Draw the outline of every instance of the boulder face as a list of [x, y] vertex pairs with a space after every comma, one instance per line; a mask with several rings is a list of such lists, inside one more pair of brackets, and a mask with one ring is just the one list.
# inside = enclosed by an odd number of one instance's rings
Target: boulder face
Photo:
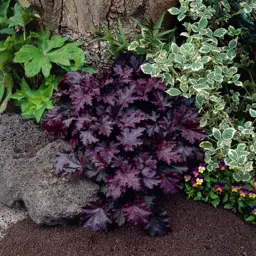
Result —
[[90, 201], [97, 198], [98, 186], [86, 179], [77, 179], [67, 180], [56, 177], [53, 164], [57, 149], [60, 147], [67, 149], [71, 149], [69, 145], [62, 141], [56, 141], [38, 128], [32, 121], [24, 121], [17, 115], [4, 115], [0, 116], [0, 141], [1, 145], [0, 150], [0, 203], [10, 207], [24, 207], [33, 221], [38, 224], [45, 224], [49, 225], [62, 224], [68, 220], [76, 218], [81, 211], [81, 207]]

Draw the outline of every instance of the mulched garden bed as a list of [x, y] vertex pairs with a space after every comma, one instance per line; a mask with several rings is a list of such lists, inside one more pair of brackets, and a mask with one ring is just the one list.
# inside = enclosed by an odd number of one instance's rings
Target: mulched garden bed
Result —
[[168, 212], [172, 219], [173, 232], [164, 237], [150, 238], [143, 231], [127, 225], [108, 234], [90, 232], [81, 227], [41, 227], [35, 224], [30, 220], [22, 221], [12, 227], [6, 236], [0, 243], [0, 255], [5, 256], [88, 256], [112, 255], [125, 256], [136, 255], [141, 256], [145, 255], [150, 256], [156, 255], [181, 256], [256, 256], [256, 234], [255, 229], [231, 212], [221, 209], [215, 209], [207, 204], [188, 200], [182, 195], [178, 195], [170, 200], [168, 207]]

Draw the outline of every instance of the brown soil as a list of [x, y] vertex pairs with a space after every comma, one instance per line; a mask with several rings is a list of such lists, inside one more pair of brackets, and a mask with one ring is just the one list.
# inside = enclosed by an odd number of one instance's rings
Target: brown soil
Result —
[[31, 220], [27, 220], [20, 222], [12, 227], [5, 238], [0, 243], [0, 255], [3, 256], [96, 256], [105, 256], [109, 255], [114, 256], [166, 256], [247, 256], [256, 256], [256, 233], [254, 228], [232, 213], [222, 209], [216, 209], [206, 204], [192, 201], [188, 201], [183, 197], [178, 196], [171, 200], [167, 208], [172, 219], [173, 232], [164, 237], [152, 238], [146, 236], [144, 232], [133, 227], [126, 226], [107, 234], [89, 232], [80, 227], [40, 227], [34, 224]]

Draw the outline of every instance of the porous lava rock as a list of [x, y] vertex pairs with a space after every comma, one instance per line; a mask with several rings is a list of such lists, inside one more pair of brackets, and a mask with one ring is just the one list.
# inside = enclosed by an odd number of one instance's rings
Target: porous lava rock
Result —
[[43, 224], [52, 225], [65, 223], [69, 220], [77, 217], [81, 211], [81, 207], [88, 202], [97, 198], [98, 186], [90, 181], [82, 178], [76, 179], [63, 179], [56, 177], [53, 163], [55, 158], [57, 149], [61, 147], [67, 150], [71, 150], [70, 146], [65, 142], [58, 140], [58, 142], [37, 127], [32, 121], [23, 121], [20, 116], [14, 114], [5, 114], [0, 116], [0, 203], [10, 207], [24, 207], [33, 221], [38, 224]]

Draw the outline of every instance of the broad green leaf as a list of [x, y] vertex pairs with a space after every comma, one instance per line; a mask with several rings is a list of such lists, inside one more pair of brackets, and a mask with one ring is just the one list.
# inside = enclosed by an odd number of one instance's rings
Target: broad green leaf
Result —
[[244, 143], [239, 143], [237, 147], [237, 152], [239, 153], [245, 150], [246, 148], [246, 144]]
[[0, 17], [7, 18], [7, 13], [11, 0], [5, 0], [0, 6]]
[[181, 21], [187, 16], [183, 13], [182, 13], [178, 15], [178, 21]]
[[198, 23], [199, 28], [205, 28], [208, 24], [208, 20], [204, 17], [202, 17]]
[[226, 128], [223, 133], [222, 136], [224, 140], [232, 140], [236, 132], [237, 131], [233, 128]]
[[205, 141], [200, 143], [200, 147], [206, 150], [214, 149], [213, 148], [213, 146], [211, 142]]
[[151, 75], [153, 71], [152, 64], [148, 63], [144, 64], [141, 66], [142, 71], [146, 74]]
[[237, 39], [233, 39], [233, 40], [229, 42], [228, 47], [231, 49], [235, 48], [237, 45]]
[[243, 9], [245, 13], [251, 13], [253, 9], [251, 5], [250, 5], [246, 2], [241, 2], [240, 5]]
[[39, 108], [38, 110], [34, 111], [34, 113], [33, 114], [37, 122], [39, 123], [45, 111], [45, 108], [43, 107]]
[[249, 112], [252, 117], [256, 118], [256, 110], [252, 109], [250, 109]]
[[181, 91], [179, 89], [173, 88], [171, 88], [167, 90], [167, 93], [171, 96], [177, 96], [181, 94]]
[[181, 50], [182, 52], [186, 54], [192, 53], [194, 50], [194, 45], [190, 43], [184, 43], [183, 45], [182, 43]]
[[214, 36], [217, 37], [223, 37], [227, 32], [227, 30], [223, 28], [220, 28], [214, 31]]
[[241, 175], [241, 179], [244, 181], [248, 181], [252, 178], [251, 177], [249, 173], [245, 173]]
[[230, 203], [228, 203], [224, 205], [225, 210], [226, 209], [230, 209], [234, 208], [234, 205]]
[[13, 94], [12, 95], [10, 98], [15, 100], [20, 101], [20, 100], [25, 98], [26, 97], [24, 93], [21, 91], [18, 90]]
[[97, 72], [94, 68], [87, 66], [88, 67], [83, 67], [82, 70], [83, 71], [87, 73], [96, 73]]
[[228, 153], [228, 155], [232, 160], [237, 161], [238, 157], [238, 155], [236, 151], [232, 149], [230, 149]]
[[248, 222], [252, 222], [256, 220], [256, 217], [252, 215], [250, 216], [249, 216], [246, 218], [244, 219]]
[[247, 156], [246, 155], [242, 155], [238, 157], [237, 161], [239, 165], [244, 165], [247, 160]]
[[26, 80], [24, 79], [26, 78], [22, 78], [21, 85], [21, 87], [22, 91], [26, 92], [31, 91], [31, 90]]
[[4, 34], [11, 35], [15, 32], [13, 28], [2, 28], [4, 29], [0, 29], [0, 34]]
[[173, 42], [172, 41], [171, 48], [172, 52], [176, 54], [179, 53], [179, 48], [177, 44]]
[[238, 173], [233, 173], [233, 178], [237, 181], [241, 181], [242, 179], [241, 175]]
[[215, 128], [213, 128], [213, 136], [218, 140], [222, 140], [221, 133], [219, 129]]
[[204, 68], [203, 62], [202, 64], [199, 60], [199, 62], [196, 62], [191, 65], [191, 69], [194, 71], [198, 71]]
[[199, 61], [204, 64], [208, 63], [211, 59], [211, 57], [207, 56], [205, 56]]
[[216, 208], [220, 203], [220, 199], [216, 199], [212, 201], [211, 204]]
[[209, 46], [205, 45], [203, 45], [200, 49], [199, 51], [202, 53], [208, 53], [212, 50], [211, 49]]
[[14, 7], [14, 16], [9, 18], [9, 27], [20, 26], [24, 26], [24, 21], [23, 23], [22, 15], [23, 11], [20, 5], [16, 3]]
[[50, 35], [48, 29], [42, 33], [39, 41], [38, 42], [38, 47], [31, 45], [26, 45], [21, 48], [16, 55], [13, 62], [20, 63], [25, 63], [25, 72], [27, 77], [32, 77], [36, 75], [42, 71], [45, 78], [46, 78], [50, 75], [50, 71], [52, 67], [52, 62], [62, 67], [66, 66], [69, 67], [74, 66], [71, 64], [71, 60], [74, 60], [76, 69], [81, 68], [83, 66], [85, 59], [84, 54], [82, 49], [77, 47], [81, 45], [78, 43], [69, 43], [63, 46], [63, 45], [67, 39], [66, 37], [57, 36], [53, 36], [50, 40], [48, 39]]
[[170, 13], [170, 14], [175, 15], [179, 15], [181, 13], [180, 9], [179, 9], [175, 7], [172, 8], [168, 10]]

